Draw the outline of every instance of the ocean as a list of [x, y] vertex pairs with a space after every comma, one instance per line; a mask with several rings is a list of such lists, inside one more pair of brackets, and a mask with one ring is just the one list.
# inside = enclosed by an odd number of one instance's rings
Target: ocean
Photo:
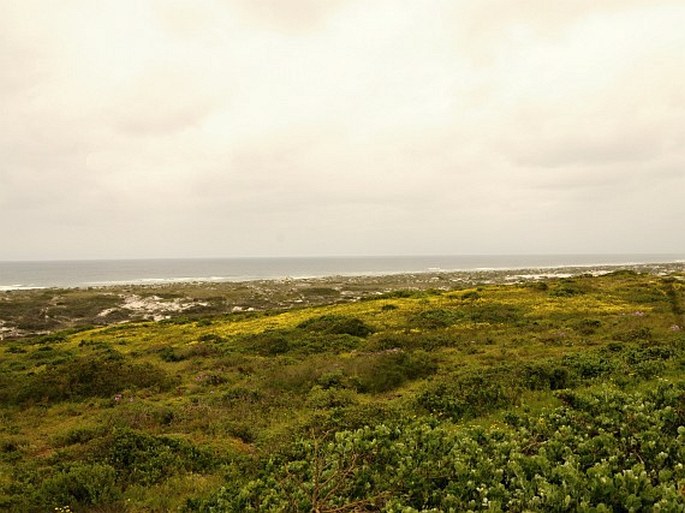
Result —
[[684, 262], [684, 254], [620, 255], [473, 255], [451, 256], [406, 256], [266, 258], [98, 260], [0, 262], [0, 290], [60, 287], [92, 287], [123, 284], [152, 284], [180, 282], [246, 281], [253, 280], [333, 276], [371, 275], [488, 269], [512, 269], [650, 263]]

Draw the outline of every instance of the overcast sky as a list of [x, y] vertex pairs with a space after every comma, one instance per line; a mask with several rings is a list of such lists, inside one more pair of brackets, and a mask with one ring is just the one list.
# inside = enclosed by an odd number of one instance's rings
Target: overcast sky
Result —
[[685, 1], [671, 0], [0, 0], [0, 260], [92, 258], [340, 255], [685, 252]]

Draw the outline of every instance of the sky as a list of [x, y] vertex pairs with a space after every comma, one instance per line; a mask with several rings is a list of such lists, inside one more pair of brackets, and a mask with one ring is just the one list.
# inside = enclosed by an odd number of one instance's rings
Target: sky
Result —
[[673, 0], [0, 0], [0, 260], [271, 256], [618, 253], [685, 253], [685, 1]]

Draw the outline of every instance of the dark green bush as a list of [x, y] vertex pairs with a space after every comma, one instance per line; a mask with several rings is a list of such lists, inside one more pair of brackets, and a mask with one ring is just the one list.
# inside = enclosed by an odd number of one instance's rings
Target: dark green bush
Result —
[[596, 353], [582, 353], [565, 357], [562, 361], [565, 366], [572, 372], [582, 379], [589, 379], [607, 376], [619, 369], [621, 365], [621, 360], [617, 358], [613, 358]]
[[83, 444], [102, 436], [106, 433], [106, 428], [103, 426], [82, 426], [80, 427], [76, 427], [61, 435], [55, 438], [55, 445], [60, 446], [67, 446], [75, 444]]
[[477, 303], [466, 307], [466, 311], [472, 322], [497, 324], [504, 323], [514, 323], [522, 320], [522, 312], [521, 308], [512, 305], [493, 303], [487, 303], [481, 304]]
[[[360, 341], [360, 337], [345, 333], [334, 333], [335, 329], [330, 331], [314, 329], [279, 329], [265, 331], [261, 333], [242, 336], [236, 339], [237, 344], [244, 351], [248, 353], [256, 353], [263, 356], [275, 356], [287, 354], [294, 354], [303, 355], [330, 352], [334, 353], [348, 351], [357, 347]], [[341, 326], [340, 331], [355, 331], [357, 328]]]
[[644, 326], [639, 327], [630, 329], [620, 333], [615, 334], [613, 337], [617, 340], [624, 342], [644, 341], [648, 341], [652, 339], [652, 331], [650, 327]]
[[159, 355], [162, 360], [166, 362], [177, 362], [181, 361], [185, 359], [182, 355], [177, 352], [173, 347], [167, 346], [159, 350]]
[[222, 399], [226, 404], [231, 405], [239, 403], [256, 403], [263, 399], [263, 394], [260, 390], [253, 388], [248, 388], [241, 386], [237, 386], [230, 389], [223, 394]]
[[574, 327], [580, 334], [585, 335], [592, 335], [601, 327], [602, 323], [599, 319], [583, 319], [575, 323]]
[[429, 384], [422, 393], [417, 396], [417, 404], [422, 408], [431, 413], [457, 420], [465, 418], [474, 418], [499, 408], [511, 406], [518, 403], [521, 392], [521, 388], [508, 373], [500, 370], [489, 372], [485, 371], [471, 372], [455, 378], [449, 381], [443, 381]]
[[365, 348], [371, 351], [381, 351], [395, 349], [400, 349], [409, 351], [418, 349], [426, 351], [433, 351], [443, 347], [454, 347], [459, 345], [461, 341], [460, 336], [444, 331], [433, 330], [419, 333], [410, 332], [408, 333], [399, 332], [383, 333], [376, 334], [369, 338]]
[[97, 506], [115, 503], [121, 496], [121, 489], [116, 480], [116, 471], [112, 466], [101, 463], [75, 463], [67, 468], [52, 475], [43, 482], [38, 491], [39, 501], [47, 505], [55, 507], [62, 507], [66, 505]]
[[579, 283], [573, 280], [568, 279], [559, 281], [549, 292], [550, 295], [554, 297], [568, 297], [585, 294], [586, 292], [585, 288]]
[[541, 362], [530, 363], [522, 365], [521, 372], [522, 386], [527, 389], [532, 390], [556, 390], [574, 386], [573, 377], [570, 368], [553, 361]]
[[107, 455], [106, 462], [116, 470], [118, 480], [125, 483], [152, 484], [180, 472], [202, 472], [215, 468], [220, 461], [208, 450], [198, 448], [186, 440], [163, 436], [156, 436], [141, 432], [128, 429], [115, 430], [105, 441], [103, 450]]
[[440, 308], [435, 308], [433, 309], [425, 309], [411, 316], [409, 320], [409, 326], [424, 329], [439, 329], [448, 327], [456, 323], [464, 317], [464, 313], [460, 311]]
[[463, 300], [476, 300], [480, 298], [481, 297], [479, 293], [474, 290], [473, 290], [462, 293], [460, 297]]
[[324, 389], [338, 389], [359, 388], [359, 384], [358, 380], [351, 376], [346, 374], [341, 368], [336, 368], [331, 371], [323, 373], [316, 381], [317, 385]]
[[64, 342], [67, 338], [66, 333], [60, 332], [55, 333], [47, 334], [35, 337], [30, 339], [30, 343], [35, 344], [51, 344]]
[[374, 330], [360, 319], [352, 317], [337, 315], [325, 315], [323, 316], [309, 319], [299, 324], [298, 328], [304, 330], [328, 334], [349, 335], [362, 338], [371, 334]]
[[111, 350], [103, 354], [94, 354], [73, 359], [47, 369], [42, 373], [28, 376], [25, 383], [14, 388], [11, 400], [16, 403], [81, 399], [94, 396], [109, 397], [125, 389], [139, 389], [153, 387], [162, 390], [167, 390], [173, 387], [177, 380], [169, 376], [161, 369], [147, 363], [140, 364], [129, 362], [123, 355]]
[[238, 420], [230, 420], [225, 423], [223, 427], [227, 435], [237, 438], [243, 442], [249, 444], [253, 443], [257, 436], [257, 430], [254, 425], [252, 425], [250, 421]]
[[410, 298], [425, 297], [425, 292], [418, 290], [400, 289], [398, 290], [386, 292], [375, 297], [374, 299], [393, 299]]
[[429, 376], [437, 371], [437, 364], [433, 356], [423, 351], [407, 352], [398, 350], [372, 355], [366, 355], [356, 358], [352, 365], [351, 373], [358, 381], [358, 388], [359, 392], [378, 393], [385, 392], [398, 387], [405, 382]]

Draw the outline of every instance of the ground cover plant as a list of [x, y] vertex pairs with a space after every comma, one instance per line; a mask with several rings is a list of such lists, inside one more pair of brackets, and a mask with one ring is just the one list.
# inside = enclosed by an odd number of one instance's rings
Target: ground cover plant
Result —
[[[218, 308], [223, 300], [211, 290], [213, 310], [197, 316], [182, 310], [170, 318], [84, 326], [4, 339], [0, 343], [0, 511], [153, 512], [310, 511], [314, 512], [565, 511], [681, 511], [685, 509], [685, 279], [677, 271], [662, 275], [623, 270], [598, 276], [586, 275], [511, 283], [446, 283], [441, 288], [366, 290], [357, 300], [341, 300], [346, 290], [309, 286], [305, 301], [250, 311]], [[4, 297], [2, 309], [26, 316], [35, 299], [22, 292], [15, 307]], [[96, 309], [71, 300], [62, 308], [89, 317]], [[110, 294], [98, 290], [98, 307], [111, 307]]]

